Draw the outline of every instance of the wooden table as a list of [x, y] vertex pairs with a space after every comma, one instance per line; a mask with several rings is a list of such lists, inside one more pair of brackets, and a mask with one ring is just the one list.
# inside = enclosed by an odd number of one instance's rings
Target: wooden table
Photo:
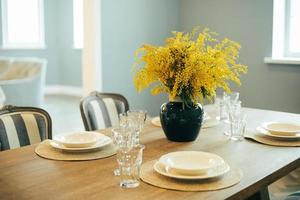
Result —
[[[300, 166], [300, 148], [290, 147], [277, 147], [269, 146], [246, 140], [240, 142], [228, 140], [223, 134], [224, 127], [220, 126], [202, 130], [197, 140], [193, 142], [181, 143], [171, 142], [166, 139], [161, 129], [148, 124], [142, 134], [141, 142], [147, 146], [144, 155], [144, 162], [159, 158], [162, 155], [169, 152], [181, 150], [191, 150], [204, 151], [216, 153], [221, 156], [227, 161], [240, 167], [244, 174], [243, 178], [240, 183], [232, 187], [218, 191], [206, 192], [183, 192], [161, 189], [142, 182], [138, 188], [132, 189], [123, 189], [119, 187], [119, 178], [113, 175], [113, 169], [117, 166], [115, 157], [91, 161], [71, 162], [47, 160], [36, 155], [34, 152], [36, 145], [29, 146], [17, 149], [6, 151], [0, 153], [0, 199], [111, 199], [129, 200], [134, 199], [169, 199], [173, 200], [180, 199], [188, 200], [197, 199], [209, 199], [213, 200], [224, 199], [243, 199], [249, 197], [290, 172]], [[300, 122], [300, 115], [287, 113], [252, 109], [245, 109], [248, 116], [248, 128], [254, 128], [262, 122], [272, 120], [288, 120]]]

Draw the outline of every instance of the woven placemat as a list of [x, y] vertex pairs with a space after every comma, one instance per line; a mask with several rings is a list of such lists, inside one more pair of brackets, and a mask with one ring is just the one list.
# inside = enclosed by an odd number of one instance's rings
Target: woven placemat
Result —
[[299, 147], [300, 145], [300, 140], [282, 139], [273, 138], [273, 137], [265, 135], [258, 133], [249, 131], [247, 132], [246, 132], [244, 136], [246, 139], [250, 139], [258, 142], [264, 144], [274, 146], [291, 147]]
[[116, 149], [114, 145], [112, 144], [95, 150], [90, 152], [75, 152], [77, 153], [69, 152], [65, 152], [65, 151], [53, 148], [50, 144], [50, 140], [46, 140], [42, 142], [35, 148], [35, 153], [40, 156], [44, 158], [55, 160], [74, 161], [92, 160], [97, 159], [105, 158], [113, 155], [116, 154]]
[[218, 178], [209, 179], [201, 180], [183, 180], [170, 178], [165, 176], [161, 175], [154, 171], [153, 167], [156, 161], [150, 161], [143, 164], [141, 168], [141, 180], [151, 185], [166, 189], [181, 191], [210, 191], [224, 189], [239, 183], [243, 176], [242, 171], [238, 168], [231, 166], [230, 171], [226, 174]]

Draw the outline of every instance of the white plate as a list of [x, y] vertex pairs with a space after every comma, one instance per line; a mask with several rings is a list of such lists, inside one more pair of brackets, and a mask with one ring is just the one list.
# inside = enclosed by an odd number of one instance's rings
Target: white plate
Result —
[[261, 124], [261, 127], [267, 130], [273, 134], [275, 135], [287, 136], [296, 134], [300, 133], [300, 125], [294, 123], [280, 122], [266, 122]]
[[97, 142], [94, 145], [86, 147], [78, 148], [71, 148], [64, 146], [64, 145], [53, 140], [50, 143], [50, 145], [54, 148], [66, 151], [74, 152], [87, 151], [92, 150], [106, 146], [112, 143], [112, 139], [109, 137], [99, 133], [96, 133], [99, 135], [98, 138]]
[[[202, 124], [202, 128], [207, 128], [217, 126], [219, 124], [219, 120], [215, 119], [217, 118], [212, 118], [206, 114], [204, 118], [204, 120]], [[159, 117], [155, 117], [151, 119], [151, 122], [154, 126], [161, 127], [160, 117], [158, 116]]]
[[230, 167], [229, 165], [225, 163], [221, 166], [220, 167], [215, 169], [216, 170], [210, 170], [208, 173], [204, 174], [191, 176], [187, 175], [174, 174], [167, 171], [164, 167], [160, 162], [156, 162], [154, 165], [154, 170], [158, 173], [165, 176], [172, 178], [190, 180], [197, 180], [215, 178], [221, 176], [225, 174], [230, 171]]
[[263, 128], [259, 126], [256, 129], [258, 132], [267, 136], [268, 136], [279, 139], [290, 139], [288, 140], [293, 139], [293, 140], [298, 139], [296, 140], [300, 139], [300, 134], [286, 135], [280, 135], [274, 134]]
[[203, 122], [205, 123], [203, 123], [201, 128], [205, 128], [203, 129], [208, 128], [209, 128], [219, 125], [219, 122], [221, 122], [217, 119], [215, 118], [211, 118], [205, 121]]
[[151, 119], [151, 122], [154, 126], [161, 127], [160, 117], [155, 117]]
[[219, 156], [218, 155], [206, 152], [196, 151], [177, 151], [179, 152], [174, 152], [166, 154], [160, 157], [159, 162], [165, 166], [166, 170], [170, 172], [175, 174], [188, 175], [198, 175], [206, 173], [217, 168], [225, 163], [225, 161]]
[[99, 137], [99, 133], [93, 132], [83, 131], [81, 132], [77, 132], [64, 135], [59, 135], [54, 137], [54, 140], [58, 143], [62, 144], [66, 147], [71, 148], [79, 148], [88, 147], [93, 145], [97, 142]]

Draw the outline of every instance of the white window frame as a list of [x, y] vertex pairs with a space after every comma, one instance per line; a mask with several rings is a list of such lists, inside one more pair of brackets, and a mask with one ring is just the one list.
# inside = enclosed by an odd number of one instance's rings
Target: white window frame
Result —
[[290, 0], [273, 0], [273, 26], [272, 49], [272, 56], [270, 57], [265, 57], [264, 60], [265, 63], [282, 64], [300, 64], [300, 55], [297, 53], [293, 53], [289, 52], [289, 37], [288, 39], [289, 32], [290, 26], [289, 28], [290, 8]]
[[[83, 29], [84, 27], [83, 22], [84, 24], [83, 13], [84, 0], [73, 0], [73, 48], [76, 49], [81, 50], [83, 48], [84, 38], [83, 33], [84, 35], [84, 31]], [[77, 9], [75, 9], [75, 1], [82, 1], [82, 20], [81, 18], [82, 26], [82, 34], [81, 43], [83, 44], [81, 44], [74, 40], [76, 39], [75, 37], [77, 29], [76, 28], [75, 21], [76, 17], [76, 13], [75, 13]]]
[[44, 49], [46, 48], [45, 41], [44, 21], [44, 0], [38, 0], [39, 6], [39, 29], [40, 41], [37, 43], [28, 43], [24, 44], [10, 43], [8, 41], [8, 32], [7, 28], [8, 26], [7, 21], [8, 23], [7, 16], [7, 1], [10, 1], [8, 0], [1, 0], [1, 5], [2, 17], [1, 15], [2, 23], [2, 44], [1, 48], [4, 49]]
[[293, 57], [300, 58], [300, 52], [292, 52], [291, 53], [289, 44], [290, 44], [289, 38], [290, 32], [290, 18], [291, 4], [291, 0], [286, 0], [285, 12], [285, 56], [288, 57]]

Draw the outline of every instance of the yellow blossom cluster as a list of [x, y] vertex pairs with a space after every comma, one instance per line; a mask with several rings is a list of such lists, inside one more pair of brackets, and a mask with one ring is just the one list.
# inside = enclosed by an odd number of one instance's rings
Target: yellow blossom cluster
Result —
[[247, 73], [247, 67], [237, 62], [240, 46], [239, 44], [226, 38], [219, 42], [215, 37], [216, 33], [210, 31], [206, 27], [201, 33], [196, 29], [191, 33], [173, 32], [173, 37], [167, 38], [165, 46], [155, 46], [146, 44], [137, 50], [136, 59], [134, 66], [135, 71], [134, 82], [135, 86], [139, 92], [148, 87], [152, 86], [151, 94], [155, 95], [164, 92], [168, 93], [171, 99], [179, 96], [185, 102], [193, 104], [206, 97], [210, 98], [216, 95], [216, 88], [223, 88], [226, 92], [230, 92], [229, 80], [241, 85], [239, 77], [242, 73]]

